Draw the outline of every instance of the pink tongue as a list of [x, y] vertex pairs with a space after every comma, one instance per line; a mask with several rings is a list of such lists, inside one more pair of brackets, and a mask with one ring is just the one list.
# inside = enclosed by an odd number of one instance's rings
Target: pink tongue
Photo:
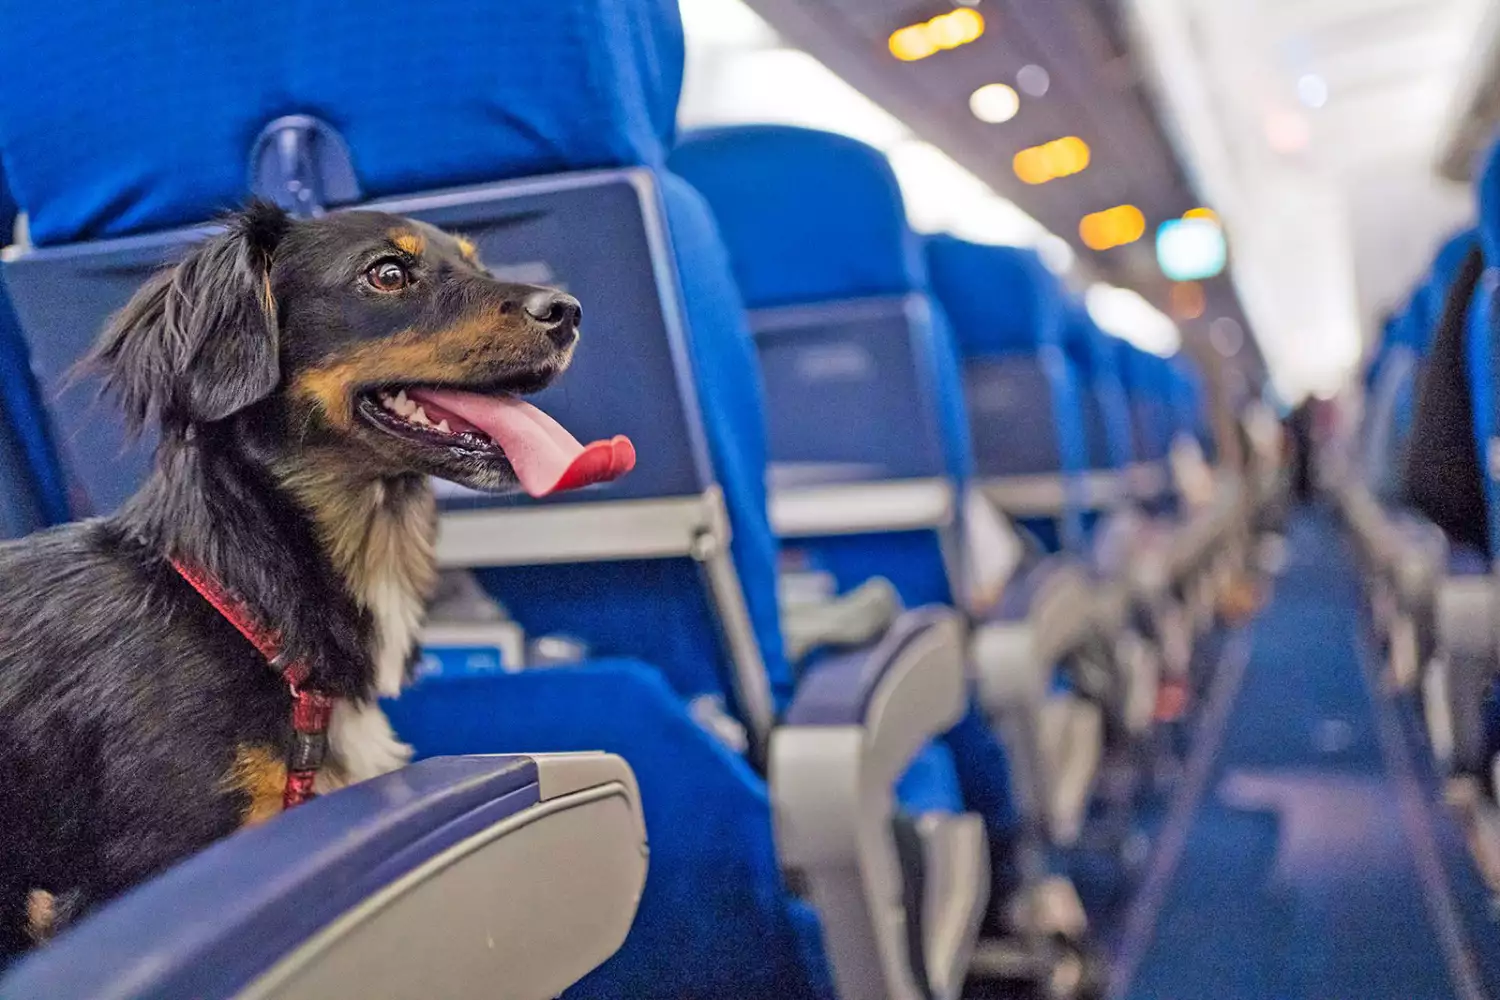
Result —
[[629, 439], [619, 434], [607, 441], [595, 441], [585, 446], [549, 415], [522, 399], [509, 396], [493, 397], [447, 390], [408, 390], [409, 398], [457, 416], [489, 436], [504, 451], [525, 491], [534, 497], [618, 479], [635, 466], [635, 450]]

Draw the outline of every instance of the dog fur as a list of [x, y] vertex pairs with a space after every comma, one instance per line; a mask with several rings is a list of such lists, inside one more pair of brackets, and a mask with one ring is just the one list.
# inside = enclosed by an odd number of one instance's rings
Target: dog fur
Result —
[[[367, 211], [296, 221], [271, 206], [253, 204], [175, 266], [152, 278], [111, 322], [87, 364], [120, 402], [132, 427], [160, 426], [156, 470], [116, 515], [57, 528], [0, 549], [0, 966], [65, 916], [93, 907], [227, 833], [279, 813], [290, 727], [289, 690], [252, 645], [173, 570], [169, 557], [195, 564], [251, 607], [312, 670], [309, 685], [337, 697], [320, 791], [374, 776], [405, 764], [411, 751], [395, 737], [375, 698], [396, 694], [412, 669], [424, 603], [435, 584], [435, 507], [428, 475], [495, 492], [515, 488], [515, 474], [499, 448], [446, 447], [393, 431], [370, 413], [372, 392], [405, 384], [522, 393], [542, 388], [568, 365], [577, 333], [578, 305], [558, 292], [496, 281], [477, 264], [472, 244], [421, 223]], [[528, 304], [540, 293], [563, 306], [542, 318]]]

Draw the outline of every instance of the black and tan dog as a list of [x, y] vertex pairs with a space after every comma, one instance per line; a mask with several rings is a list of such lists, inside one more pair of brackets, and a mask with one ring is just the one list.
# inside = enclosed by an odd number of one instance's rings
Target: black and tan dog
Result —
[[397, 693], [410, 671], [425, 599], [434, 583], [435, 508], [427, 476], [491, 492], [522, 488], [535, 495], [617, 477], [635, 462], [624, 438], [583, 446], [519, 395], [541, 389], [568, 367], [578, 334], [579, 304], [556, 290], [498, 282], [481, 268], [469, 243], [421, 223], [372, 212], [346, 212], [304, 222], [257, 203], [176, 266], [152, 279], [110, 324], [90, 360], [135, 426], [161, 425], [156, 471], [119, 513], [0, 546], [0, 963], [26, 947], [60, 904], [93, 906], [225, 834], [280, 811], [295, 743], [292, 689], [228, 617], [188, 581], [197, 574], [263, 624], [285, 658], [305, 666], [302, 688], [334, 699], [319, 790], [397, 769], [409, 758], [374, 699]]

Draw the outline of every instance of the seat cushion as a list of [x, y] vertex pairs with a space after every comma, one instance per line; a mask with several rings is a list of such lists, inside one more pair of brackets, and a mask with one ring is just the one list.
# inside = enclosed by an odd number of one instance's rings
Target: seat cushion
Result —
[[695, 997], [750, 997], [831, 998], [833, 994], [815, 915], [785, 889], [777, 861], [765, 783], [739, 758], [697, 726], [656, 668], [632, 660], [608, 660], [528, 672], [424, 681], [385, 707], [399, 735], [414, 745], [419, 757], [475, 753], [609, 751], [628, 760], [639, 784], [652, 858], [635, 924], [620, 951], [568, 992], [568, 998]]
[[309, 113], [324, 118], [347, 139], [366, 198], [587, 167], [660, 163], [673, 130], [683, 62], [682, 32], [676, 0], [566, 0], [518, 5], [471, 0], [432, 0], [418, 9], [377, 11], [353, 4], [309, 2], [213, 5], [102, 0], [88, 5], [12, 3], [5, 5], [0, 60], [27, 99], [0, 102], [0, 146], [16, 199], [30, 215], [32, 237], [39, 246], [170, 227], [204, 220], [246, 198], [251, 145], [265, 125], [284, 114]]

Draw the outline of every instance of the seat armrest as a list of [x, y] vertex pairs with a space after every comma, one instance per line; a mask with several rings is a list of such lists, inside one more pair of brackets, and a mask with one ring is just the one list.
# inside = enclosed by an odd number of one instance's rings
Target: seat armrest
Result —
[[91, 915], [0, 979], [0, 994], [10, 1000], [61, 1000], [157, 998], [392, 998], [473, 993], [542, 1000], [560, 993], [619, 949], [632, 922], [645, 878], [645, 828], [634, 777], [621, 757], [592, 754], [434, 758], [337, 792], [219, 842]]
[[904, 655], [913, 644], [932, 639], [933, 629], [942, 630], [957, 624], [957, 616], [944, 608], [923, 608], [899, 615], [875, 644], [827, 658], [805, 674], [782, 722], [790, 726], [832, 726], [861, 725], [869, 716], [872, 701], [892, 672], [905, 664]]
[[1090, 791], [1092, 775], [1080, 781], [1071, 768], [1061, 768], [1049, 740], [1049, 714], [1045, 710], [1058, 662], [1097, 639], [1099, 623], [1093, 583], [1079, 566], [1060, 560], [1037, 567], [1026, 617], [985, 622], [974, 629], [970, 642], [970, 659], [974, 666], [981, 705], [1003, 739], [1011, 767], [1011, 785], [1024, 821], [1036, 836], [1054, 837], [1069, 824], [1061, 821], [1078, 810], [1060, 798], [1065, 789]]
[[896, 784], [922, 747], [958, 722], [968, 703], [962, 619], [950, 609], [926, 608], [904, 613], [881, 640], [869, 648], [830, 658], [809, 674], [771, 740], [769, 775], [779, 857], [784, 868], [800, 873], [824, 921], [824, 935], [840, 1000], [917, 1000], [955, 997], [986, 905], [989, 881], [983, 837], [962, 834], [926, 837], [927, 848], [962, 855], [928, 860], [934, 872], [966, 871], [976, 877], [941, 879], [950, 898], [922, 900], [923, 923], [942, 930], [915, 944], [909, 931], [913, 923], [896, 837]]

